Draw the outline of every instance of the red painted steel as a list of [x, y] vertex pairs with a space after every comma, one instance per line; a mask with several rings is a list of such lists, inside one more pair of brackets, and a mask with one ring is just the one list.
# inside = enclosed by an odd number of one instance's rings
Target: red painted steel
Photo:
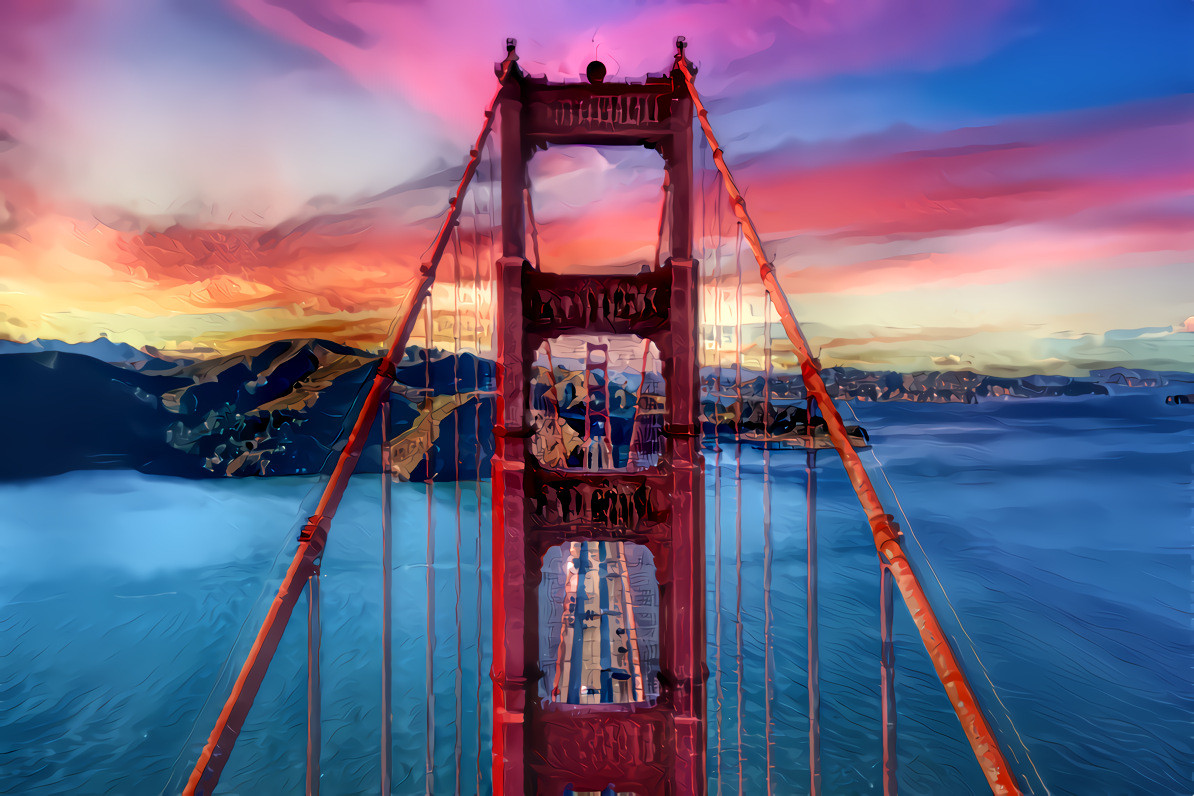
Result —
[[[692, 109], [682, 78], [675, 74], [636, 84], [551, 84], [510, 71], [500, 98], [503, 208], [515, 210], [503, 218], [503, 256], [498, 265], [498, 405], [493, 480], [494, 793], [500, 796], [606, 790], [675, 796], [706, 793], [703, 465], [698, 444], [697, 267], [691, 256]], [[660, 587], [659, 698], [654, 702], [569, 705], [540, 699], [538, 589], [544, 552], [567, 541], [637, 541], [651, 550]], [[557, 143], [650, 144], [664, 156], [671, 208], [671, 256], [664, 265], [637, 275], [567, 276], [541, 273], [526, 263], [522, 213], [526, 162], [535, 147]], [[549, 470], [528, 453], [530, 361], [541, 343], [563, 333], [636, 334], [657, 344], [667, 393], [664, 432], [669, 456], [667, 464], [642, 472]], [[593, 492], [640, 495], [642, 511], [618, 521], [592, 514]], [[581, 518], [537, 507], [566, 494], [568, 511], [588, 512]], [[587, 362], [586, 379], [598, 368]]]
[[[428, 295], [451, 232], [459, 222], [462, 198], [479, 164], [480, 154], [491, 131], [497, 99], [497, 94], [485, 113], [485, 122], [472, 150], [470, 160], [450, 204], [450, 210], [433, 245], [431, 256], [422, 269], [422, 276], [379, 367], [314, 513], [300, 535], [300, 544], [231, 692], [184, 789], [185, 796], [209, 796], [217, 784], [305, 584], [318, 568], [330, 526], [381, 403], [388, 394], [393, 381], [395, 360], [400, 359], [422, 306]], [[503, 78], [514, 65], [515, 56], [512, 45], [500, 71]]]
[[631, 435], [628, 447], [628, 469], [640, 469], [639, 462], [643, 457], [637, 446], [639, 435], [639, 410], [642, 405], [647, 377], [647, 366], [650, 347], [650, 341], [645, 339], [642, 361], [640, 368], [640, 380], [635, 397], [635, 409], [631, 423]]
[[554, 442], [558, 449], [555, 455], [558, 461], [566, 463], [568, 455], [567, 445], [564, 436], [564, 429], [559, 391], [559, 387], [556, 383], [556, 373], [549, 341], [545, 345], [548, 367], [549, 388], [546, 394], [549, 400], [547, 402], [553, 413], [553, 423], [555, 431]]
[[746, 210], [745, 201], [724, 161], [723, 152], [708, 121], [707, 112], [694, 85], [692, 69], [683, 55], [683, 44], [681, 40], [676, 70], [682, 74], [736, 214], [758, 263], [764, 284], [798, 357], [807, 390], [817, 401], [832, 441], [867, 516], [881, 560], [890, 570], [918, 629], [927, 651], [993, 793], [998, 796], [1021, 793], [1013, 773], [952, 648], [908, 559], [890, 515], [886, 513], [858, 455], [847, 436], [844, 424], [827, 390], [820, 373], [820, 366], [795, 318], [788, 300], [777, 279], [774, 266], [766, 257], [757, 231]]
[[526, 508], [523, 496], [530, 427], [525, 421], [530, 360], [524, 349], [522, 280], [525, 258], [524, 202], [528, 153], [522, 135], [523, 99], [518, 67], [505, 71], [499, 92], [502, 255], [497, 264], [495, 330], [498, 383], [495, 418], [495, 453], [491, 466], [491, 491], [493, 503], [492, 544], [492, 572], [493, 660], [490, 673], [493, 684], [492, 785], [495, 796], [520, 796], [526, 792], [527, 696], [535, 681], [529, 674], [538, 661], [527, 655], [527, 640], [538, 635], [538, 607], [529, 605], [527, 563], [525, 553]]
[[[590, 461], [599, 465], [604, 461], [606, 468], [613, 468], [611, 439], [612, 429], [609, 413], [609, 350], [607, 345], [587, 343], [586, 349], [584, 385], [585, 391], [585, 425], [583, 454], [586, 466], [590, 469], [602, 469], [598, 467], [589, 467]], [[594, 452], [593, 421], [601, 422], [601, 439], [596, 444], [601, 447]], [[601, 397], [601, 408], [594, 408], [595, 393]], [[603, 357], [598, 361], [593, 355], [599, 351]], [[598, 383], [598, 371], [601, 375]]]

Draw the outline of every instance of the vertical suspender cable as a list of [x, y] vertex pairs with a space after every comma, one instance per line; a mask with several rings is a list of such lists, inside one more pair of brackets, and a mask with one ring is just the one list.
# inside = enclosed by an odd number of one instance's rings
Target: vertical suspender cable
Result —
[[[401, 318], [337, 460], [315, 511], [299, 536], [299, 546], [230, 694], [184, 789], [184, 796], [209, 796], [217, 784], [301, 593], [324, 550], [329, 529], [384, 395], [388, 393], [394, 379], [394, 358], [400, 358], [432, 284], [447, 241], [447, 233], [458, 224], [460, 202], [477, 168], [480, 150], [488, 139], [494, 117], [499, 88], [486, 110], [484, 123], [454, 196], [450, 201], [450, 209], [430, 249], [430, 257], [422, 266], [419, 280], [403, 311]], [[514, 64], [515, 56], [511, 50], [502, 65], [501, 77], [505, 77]]]
[[744, 405], [744, 401], [742, 389], [743, 384], [742, 361], [742, 339], [743, 335], [742, 318], [743, 292], [743, 272], [740, 258], [742, 229], [740, 222], [737, 227], [737, 242], [735, 256], [735, 269], [736, 273], [735, 292], [735, 328], [734, 332], [735, 360], [735, 379], [737, 402], [736, 437], [740, 447]]
[[381, 501], [382, 627], [382, 678], [381, 711], [380, 789], [382, 796], [390, 796], [392, 782], [392, 617], [392, 575], [393, 563], [391, 507], [392, 487], [392, 471], [389, 435], [390, 405], [388, 395], [380, 406], [381, 465]]
[[[480, 338], [480, 280], [482, 257], [481, 247], [483, 238], [488, 238], [488, 231], [482, 233], [481, 208], [477, 190], [471, 194], [474, 249], [473, 271], [471, 280], [472, 292], [472, 351], [474, 355], [473, 388], [473, 427], [471, 443], [474, 454], [474, 493], [478, 518], [481, 500], [479, 491], [481, 462], [480, 441], [480, 358], [482, 353]], [[477, 705], [473, 715], [479, 726], [481, 720], [479, 687], [475, 696]], [[474, 754], [476, 764], [480, 769], [480, 739], [477, 732]], [[480, 557], [479, 542], [480, 528], [474, 541], [478, 570]], [[479, 604], [473, 616], [479, 630], [481, 608]], [[480, 794], [480, 782], [476, 781], [476, 791]], [[479, 659], [477, 663], [478, 671], [481, 665]], [[479, 638], [474, 641], [480, 647]], [[461, 665], [462, 673], [464, 668], [462, 660]], [[479, 579], [476, 587], [480, 589]]]
[[[484, 680], [482, 626], [483, 604], [482, 539], [483, 535], [481, 469], [482, 454], [481, 435], [481, 399], [479, 394], [475, 405], [476, 469], [475, 491], [477, 524], [474, 550], [476, 566], [476, 594], [475, 613], [476, 629], [474, 638], [476, 658], [476, 727], [475, 742], [476, 772], [476, 791], [479, 795], [483, 789], [483, 773], [486, 767], [482, 765], [482, 709]], [[485, 261], [492, 264], [495, 259], [493, 168], [494, 155], [489, 144], [486, 198], [488, 256]], [[480, 389], [480, 356], [483, 344], [483, 327], [484, 306], [481, 297], [482, 275], [479, 261], [476, 277], [476, 341], [478, 358], [475, 362], [475, 383]], [[484, 284], [489, 291], [489, 283], [487, 279]]]
[[430, 796], [434, 790], [435, 754], [436, 743], [435, 658], [436, 637], [435, 624], [436, 587], [435, 566], [436, 544], [436, 523], [434, 509], [434, 478], [437, 459], [434, 446], [435, 426], [435, 404], [432, 383], [431, 357], [434, 346], [433, 317], [433, 301], [429, 295], [425, 312], [426, 348], [425, 353], [426, 416], [425, 421], [427, 434], [425, 460], [426, 510], [426, 622], [425, 667], [425, 740], [426, 744], [425, 761], [425, 793]]
[[529, 178], [524, 177], [524, 181], [527, 186], [524, 190], [524, 202], [529, 224], [529, 229], [532, 241], [532, 250], [535, 258], [534, 265], [536, 269], [540, 269], [540, 255], [538, 231], [533, 211], [533, 205]]
[[744, 230], [758, 263], [764, 284], [799, 359], [806, 386], [819, 405], [831, 439], [868, 519], [879, 556], [889, 567], [914, 620], [940, 680], [945, 688], [977, 760], [995, 796], [1022, 793], [993, 731], [904, 550], [898, 529], [885, 510], [845, 430], [845, 426], [825, 386], [818, 363], [807, 340], [793, 314], [774, 267], [764, 253], [761, 240], [746, 209], [745, 202], [725, 164], [723, 152], [708, 121], [708, 113], [696, 90], [691, 66], [684, 56], [683, 41], [679, 41], [674, 73], [684, 79], [715, 162], [722, 175], [736, 214], [744, 225]]
[[889, 567], [880, 562], [881, 683], [881, 707], [883, 758], [883, 784], [884, 796], [897, 796], [898, 788], [896, 742], [895, 667], [893, 636], [893, 615], [894, 599], [893, 590], [894, 580]]
[[[661, 251], [664, 238], [665, 224], [669, 207], [670, 179], [670, 173], [665, 170], [664, 175], [664, 179], [661, 190], [662, 194], [662, 203], [658, 228], [658, 232], [654, 255], [653, 268], [659, 269], [661, 262]], [[537, 248], [536, 250], [536, 256], [538, 256]]]
[[812, 422], [816, 404], [810, 398], [807, 405], [806, 426], [810, 446], [806, 452], [806, 613], [808, 667], [807, 672], [809, 743], [810, 796], [818, 796], [821, 792], [820, 729], [819, 653], [818, 589], [819, 583], [818, 536], [816, 502], [817, 495], [816, 448], [812, 446]]
[[770, 440], [770, 383], [772, 374], [771, 357], [770, 315], [768, 306], [764, 300], [763, 313], [764, 335], [764, 426], [763, 477], [763, 596], [764, 630], [763, 652], [764, 656], [764, 688], [763, 692], [765, 721], [764, 731], [766, 791], [769, 796], [772, 792], [772, 713], [773, 663], [772, 647], [773, 623], [771, 599], [772, 565], [773, 552], [771, 522], [771, 484], [770, 465], [771, 453], [765, 440]]
[[[459, 402], [459, 361], [461, 350], [460, 325], [462, 321], [460, 311], [461, 251], [458, 229], [455, 243], [456, 251], [453, 287], [453, 391], [457, 399], [457, 410], [453, 414], [454, 491], [455, 527], [454, 612], [454, 629], [456, 645], [454, 690], [455, 712], [454, 737], [454, 795], [461, 796], [461, 768], [463, 745], [462, 721], [463, 717], [463, 675], [461, 619], [461, 589], [462, 585], [461, 552], [462, 537], [461, 506], [462, 495], [460, 465], [460, 420], [463, 408]], [[474, 234], [473, 249], [475, 256], [477, 239]]]
[[[742, 520], [742, 422], [743, 415], [742, 368], [742, 274], [739, 258], [735, 256], [737, 276], [735, 298], [735, 368], [738, 405], [735, 436], [735, 642], [737, 675], [736, 690], [736, 730], [738, 793], [744, 793], [744, 768], [745, 758], [743, 742], [744, 702], [744, 629], [742, 615], [743, 588], [742, 575], [743, 553]], [[720, 223], [717, 231], [719, 251], [721, 242]]]
[[[723, 784], [723, 697], [722, 618], [722, 449], [719, 440], [723, 372], [721, 338], [722, 311], [721, 288], [722, 270], [719, 258], [713, 257], [713, 265], [715, 357], [715, 383], [713, 393], [713, 441], [715, 453], [714, 472], [714, 595], [715, 679], [714, 685], [715, 699], [715, 722], [717, 739], [716, 756], [716, 794], [721, 796]], [[702, 196], [702, 222], [703, 232], [702, 239], [708, 261], [707, 208], [708, 185], [703, 185]], [[708, 171], [702, 167], [702, 184]]]
[[308, 704], [305, 791], [308, 796], [318, 796], [320, 777], [321, 723], [320, 651], [321, 643], [320, 588], [319, 582], [320, 570], [317, 565], [307, 582], [308, 605], [307, 706]]

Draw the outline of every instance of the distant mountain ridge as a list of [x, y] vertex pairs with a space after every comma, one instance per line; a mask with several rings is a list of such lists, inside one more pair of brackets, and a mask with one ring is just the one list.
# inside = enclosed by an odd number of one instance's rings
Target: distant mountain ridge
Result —
[[[0, 434], [7, 455], [0, 458], [0, 478], [38, 477], [79, 469], [118, 468], [189, 477], [317, 474], [336, 455], [346, 419], [374, 373], [379, 356], [326, 340], [278, 341], [233, 354], [195, 361], [165, 359], [112, 347], [101, 344], [11, 344], [0, 348]], [[475, 388], [475, 373], [492, 380], [492, 364], [465, 355], [452, 362], [425, 363], [416, 348], [399, 370], [400, 383], [391, 398], [391, 416], [396, 433], [415, 419], [429, 369], [435, 393]], [[461, 408], [461, 437], [478, 439], [476, 419], [492, 425], [492, 406], [470, 411]], [[379, 471], [379, 432], [375, 428], [359, 467]], [[434, 446], [435, 470], [455, 473], [458, 456]], [[461, 478], [474, 475], [476, 457], [464, 456]], [[455, 420], [450, 418], [439, 426], [456, 438]], [[411, 477], [425, 478], [421, 469]]]
[[67, 343], [56, 340], [39, 338], [25, 343], [9, 340], [0, 340], [0, 354], [54, 352], [81, 354], [109, 363], [134, 363], [145, 362], [156, 358], [149, 354], [126, 343], [116, 343], [103, 336], [91, 342]]
[[[346, 421], [375, 371], [379, 355], [320, 339], [278, 341], [237, 353], [193, 361], [165, 358], [102, 338], [91, 343], [69, 344], [48, 340], [20, 343], [0, 341], [0, 432], [6, 455], [0, 458], [0, 478], [40, 477], [77, 469], [118, 468], [189, 477], [302, 474], [319, 472], [337, 453]], [[431, 449], [432, 477], [487, 475], [493, 422], [495, 363], [468, 353], [454, 356], [411, 346], [397, 370], [399, 380], [391, 399], [392, 433], [396, 436], [416, 422], [424, 402], [435, 396], [464, 396], [438, 423], [439, 435]], [[1172, 380], [1194, 382], [1194, 376], [1114, 368], [1087, 379], [1060, 377], [1001, 378], [961, 371], [906, 374], [827, 368], [826, 382], [835, 397], [875, 400], [971, 402], [987, 397], [1106, 394], [1109, 387], [1162, 386]], [[768, 396], [778, 402], [804, 399], [800, 376], [774, 375]], [[379, 433], [375, 428], [358, 467], [364, 471], [379, 471]], [[762, 374], [749, 374], [741, 390], [746, 403], [759, 403], [765, 391]], [[633, 412], [633, 395], [618, 389], [618, 414]], [[409, 474], [415, 481], [427, 478], [426, 464], [417, 464]], [[714, 386], [715, 371], [707, 368], [702, 375], [707, 387]], [[713, 416], [713, 403], [706, 399], [706, 415]]]

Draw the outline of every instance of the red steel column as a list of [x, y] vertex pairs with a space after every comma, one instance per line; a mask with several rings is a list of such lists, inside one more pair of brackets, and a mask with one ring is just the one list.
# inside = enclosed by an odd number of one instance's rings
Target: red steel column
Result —
[[675, 478], [669, 584], [661, 583], [661, 673], [671, 705], [674, 734], [674, 776], [669, 791], [676, 796], [696, 796], [706, 793], [706, 686], [704, 465], [699, 446], [699, 266], [692, 258], [693, 107], [682, 72], [673, 71], [675, 95], [671, 118], [672, 132], [664, 152], [671, 193], [671, 256], [666, 264], [672, 273], [671, 300], [668, 322], [668, 354], [663, 363], [667, 412], [664, 428]]
[[705, 686], [707, 671], [705, 656], [704, 464], [699, 449], [698, 359], [697, 354], [698, 269], [695, 260], [672, 258], [667, 262], [673, 276], [669, 322], [669, 356], [664, 359], [664, 376], [667, 386], [667, 414], [665, 428], [674, 476], [669, 578], [661, 580], [661, 679], [672, 714], [674, 733], [674, 776], [669, 793], [679, 796], [705, 794], [707, 785], [706, 761]]
[[497, 323], [499, 330], [497, 423], [495, 429], [495, 455], [492, 462], [493, 537], [492, 546], [493, 661], [491, 675], [494, 685], [493, 778], [494, 796], [520, 796], [530, 791], [524, 779], [528, 691], [536, 683], [528, 671], [538, 665], [526, 646], [536, 641], [537, 611], [528, 604], [528, 583], [526, 539], [527, 509], [525, 490], [527, 436], [525, 387], [529, 382], [522, 342], [522, 259], [502, 258], [498, 265]]
[[688, 259], [692, 257], [693, 243], [692, 193], [693, 189], [693, 152], [692, 131], [693, 103], [688, 94], [683, 75], [678, 73], [673, 75], [677, 97], [674, 102], [671, 120], [672, 132], [666, 156], [666, 167], [670, 192], [671, 229], [670, 254], [672, 258]]
[[493, 785], [494, 796], [520, 796], [531, 791], [532, 783], [526, 781], [526, 762], [528, 690], [536, 685], [529, 671], [538, 665], [527, 644], [537, 644], [537, 606], [528, 605], [528, 567], [526, 545], [527, 506], [525, 498], [526, 453], [529, 428], [527, 417], [529, 370], [525, 349], [522, 284], [525, 252], [524, 210], [525, 166], [521, 120], [523, 103], [518, 75], [510, 72], [500, 95], [501, 137], [502, 256], [497, 265], [496, 341], [498, 389], [491, 485], [493, 505], [492, 558], [493, 662], [491, 673], [494, 686]]

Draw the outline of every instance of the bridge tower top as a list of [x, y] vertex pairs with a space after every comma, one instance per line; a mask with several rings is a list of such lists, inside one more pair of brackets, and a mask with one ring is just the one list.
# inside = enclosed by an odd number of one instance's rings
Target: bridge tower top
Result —
[[[597, 60], [587, 66], [585, 79], [572, 82], [555, 82], [528, 75], [518, 66], [514, 39], [507, 39], [508, 58], [495, 67], [502, 86], [498, 102], [500, 116], [503, 256], [519, 258], [525, 257], [525, 219], [523, 193], [526, 189], [526, 165], [535, 151], [553, 145], [642, 146], [658, 151], [664, 159], [669, 184], [672, 257], [688, 259], [692, 257], [692, 158], [693, 106], [680, 65], [685, 56], [685, 40], [678, 36], [674, 66], [669, 72], [649, 74], [637, 80], [606, 81], [607, 67]], [[691, 73], [696, 68], [684, 61]]]

